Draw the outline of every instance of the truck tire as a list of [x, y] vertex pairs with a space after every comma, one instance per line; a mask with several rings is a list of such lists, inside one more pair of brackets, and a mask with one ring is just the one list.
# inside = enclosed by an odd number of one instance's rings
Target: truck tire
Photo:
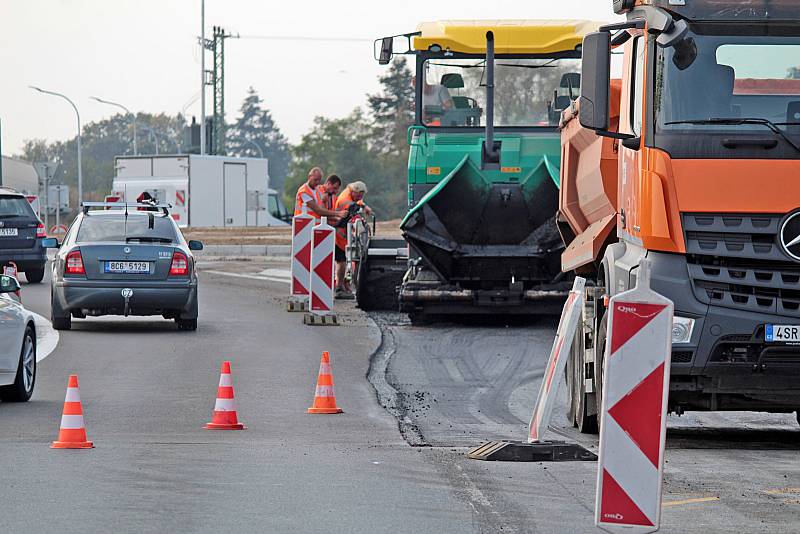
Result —
[[39, 284], [44, 279], [45, 271], [45, 267], [43, 266], [39, 268], [30, 268], [25, 271], [25, 275], [28, 283], [33, 284]]
[[402, 279], [396, 272], [388, 269], [383, 269], [373, 264], [368, 257], [359, 262], [359, 272], [357, 277], [356, 298], [359, 309], [367, 311], [383, 310], [388, 311], [394, 311], [398, 310], [397, 287]]
[[570, 355], [567, 365], [567, 379], [570, 402], [568, 416], [573, 424], [581, 433], [594, 434], [598, 433], [597, 414], [589, 415], [590, 411], [594, 409], [594, 404], [589, 405], [591, 400], [585, 386], [585, 365], [584, 358], [585, 346], [583, 333], [578, 330], [571, 348]]
[[595, 351], [595, 383], [597, 389], [595, 395], [598, 431], [599, 431], [602, 409], [602, 391], [604, 379], [604, 360], [607, 336], [608, 314], [605, 312], [599, 324], [597, 335], [597, 341]]

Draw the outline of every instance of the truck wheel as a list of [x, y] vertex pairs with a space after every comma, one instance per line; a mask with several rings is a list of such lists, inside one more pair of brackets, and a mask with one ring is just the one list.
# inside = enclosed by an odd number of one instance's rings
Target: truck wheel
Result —
[[585, 387], [585, 364], [584, 360], [585, 346], [583, 333], [579, 330], [572, 345], [568, 364], [569, 374], [572, 378], [569, 390], [570, 394], [570, 406], [568, 416], [581, 433], [595, 434], [598, 430], [596, 414], [588, 415], [595, 407]]
[[595, 394], [598, 428], [599, 429], [602, 410], [602, 396], [604, 376], [604, 360], [607, 336], [608, 314], [606, 311], [599, 324], [597, 335], [597, 341], [595, 351], [595, 382], [597, 390]]
[[41, 268], [32, 268], [25, 271], [25, 275], [28, 283], [33, 284], [38, 284], [44, 279], [45, 269], [43, 265]]

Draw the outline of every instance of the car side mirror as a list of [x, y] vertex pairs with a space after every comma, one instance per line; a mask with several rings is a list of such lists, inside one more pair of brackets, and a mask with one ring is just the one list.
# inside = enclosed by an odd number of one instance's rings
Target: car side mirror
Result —
[[43, 248], [50, 249], [56, 249], [60, 247], [60, 246], [57, 239], [55, 238], [45, 238], [42, 240], [42, 244]]
[[19, 281], [15, 278], [11, 276], [5, 275], [0, 275], [0, 293], [14, 293], [20, 291], [21, 287]]
[[201, 251], [205, 248], [202, 242], [197, 240], [189, 240], [188, 242], [188, 246], [189, 250], [194, 251]]

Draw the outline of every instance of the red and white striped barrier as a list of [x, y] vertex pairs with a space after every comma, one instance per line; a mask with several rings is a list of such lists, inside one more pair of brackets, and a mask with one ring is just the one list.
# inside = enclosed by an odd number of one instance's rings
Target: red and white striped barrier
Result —
[[671, 333], [674, 309], [673, 302], [650, 289], [650, 261], [644, 258], [639, 265], [636, 288], [617, 295], [610, 299], [607, 343], [605, 355], [599, 456], [595, 513], [596, 525], [610, 533], [625, 532], [650, 533], [659, 530], [662, 498], [662, 484], [671, 355]]
[[298, 301], [307, 301], [310, 292], [308, 287], [311, 275], [311, 253], [314, 218], [307, 213], [307, 208], [305, 203], [302, 208], [302, 213], [293, 217], [292, 232], [291, 296]]
[[549, 424], [561, 380], [563, 376], [570, 349], [581, 315], [584, 299], [585, 278], [576, 277], [573, 287], [564, 306], [549, 360], [546, 373], [543, 379], [529, 426], [529, 432], [528, 443], [535, 443], [540, 441]]
[[310, 310], [312, 314], [322, 316], [333, 314], [334, 296], [334, 273], [335, 265], [334, 261], [335, 229], [327, 224], [327, 217], [322, 217], [319, 225], [313, 227], [313, 231], [311, 255], [310, 296]]

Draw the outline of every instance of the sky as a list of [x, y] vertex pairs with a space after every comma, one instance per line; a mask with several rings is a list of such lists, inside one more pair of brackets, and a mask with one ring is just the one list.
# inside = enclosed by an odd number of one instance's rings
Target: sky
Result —
[[[185, 110], [188, 117], [200, 115], [199, 100], [191, 103], [200, 91], [200, 0], [0, 0], [0, 109], [2, 152], [7, 155], [19, 153], [25, 140], [39, 138], [51, 141], [72, 138], [77, 132], [76, 114], [66, 101], [31, 90], [29, 84], [65, 94], [75, 102], [84, 124], [111, 116], [121, 110], [93, 101], [91, 95], [120, 103], [133, 111], [175, 114]], [[373, 60], [372, 41], [378, 37], [414, 31], [418, 22], [443, 19], [561, 19], [578, 18], [605, 21], [614, 19], [610, 0], [409, 0], [397, 2], [308, 0], [205, 0], [207, 38], [213, 26], [220, 26], [242, 38], [226, 40], [226, 113], [229, 121], [234, 119], [249, 86], [255, 88], [290, 141], [295, 143], [309, 130], [315, 116], [341, 117], [366, 102], [366, 95], [378, 91], [377, 78], [386, 70]], [[211, 94], [208, 90], [206, 110], [212, 112]], [[273, 37], [328, 39], [317, 41]]]

